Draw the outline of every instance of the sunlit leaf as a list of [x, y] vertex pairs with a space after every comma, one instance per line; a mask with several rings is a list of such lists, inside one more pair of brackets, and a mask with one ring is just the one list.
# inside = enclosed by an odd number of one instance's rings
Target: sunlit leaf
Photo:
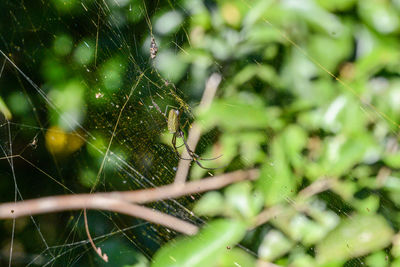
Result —
[[383, 266], [387, 265], [389, 256], [383, 251], [378, 251], [374, 253], [366, 258], [366, 262], [368, 266]]
[[202, 216], [213, 216], [217, 215], [221, 213], [225, 210], [225, 206], [224, 199], [221, 193], [213, 191], [214, 192], [209, 192], [203, 195], [200, 200], [197, 201], [193, 209], [193, 210], [197, 215]]
[[227, 249], [220, 259], [217, 266], [220, 267], [227, 267], [238, 266], [255, 267], [256, 265], [256, 260], [253, 255], [252, 255], [248, 253], [244, 250], [239, 248], [227, 248]]
[[360, 2], [359, 8], [358, 10], [360, 15], [362, 19], [376, 30], [382, 33], [390, 33], [398, 30], [400, 26], [400, 19], [398, 13], [392, 6], [390, 2], [375, 0], [371, 0], [369, 1], [364, 1]]
[[307, 140], [307, 136], [305, 131], [303, 129], [296, 125], [292, 125], [285, 129], [285, 130], [282, 137], [284, 141], [282, 142], [285, 146], [285, 152], [288, 156], [289, 160], [294, 166], [299, 167], [302, 165], [303, 161], [301, 155], [302, 150], [305, 148]]
[[383, 160], [389, 167], [396, 168], [400, 168], [400, 153], [397, 153], [393, 154], [389, 154], [384, 157]]
[[262, 259], [271, 261], [280, 256], [288, 252], [294, 244], [291, 240], [284, 236], [280, 231], [272, 230], [265, 235], [261, 244], [259, 247], [258, 252], [259, 257]]
[[343, 219], [339, 226], [335, 229], [323, 240], [318, 244], [316, 249], [317, 253], [317, 258], [320, 263], [327, 263], [333, 261], [337, 261], [349, 259], [353, 257], [361, 256], [373, 251], [381, 249], [389, 245], [393, 234], [393, 231], [384, 218], [379, 215], [356, 215], [349, 218]]
[[228, 207], [226, 208], [229, 212], [230, 209], [232, 213], [240, 218], [247, 220], [251, 220], [254, 216], [258, 214], [263, 204], [263, 200], [261, 194], [258, 192], [253, 192], [253, 188], [252, 183], [248, 182], [241, 182], [227, 187], [224, 193]]
[[99, 75], [105, 88], [111, 91], [113, 91], [120, 87], [122, 85], [122, 81], [123, 77], [122, 76], [125, 71], [125, 62], [119, 57], [116, 57], [112, 58], [107, 61], [101, 66]]
[[327, 9], [330, 11], [343, 11], [351, 9], [357, 2], [356, 0], [317, 0], [318, 4]]
[[164, 14], [158, 18], [154, 24], [154, 27], [157, 32], [161, 34], [168, 34], [175, 31], [179, 26], [183, 19], [183, 18], [180, 12], [175, 11], [171, 11]]
[[164, 266], [173, 267], [192, 267], [213, 266], [224, 253], [228, 249], [232, 248], [236, 244], [243, 238], [246, 231], [246, 228], [244, 224], [237, 221], [220, 219], [208, 223], [199, 233], [192, 237], [189, 237], [174, 241], [172, 241], [157, 252], [153, 259], [152, 267], [160, 267]]
[[12, 114], [10, 110], [9, 109], [6, 104], [0, 96], [0, 111], [7, 120], [10, 120], [12, 118]]
[[295, 186], [297, 182], [294, 178], [289, 165], [287, 161], [287, 157], [284, 150], [285, 145], [282, 138], [277, 138], [271, 142], [271, 159], [266, 162], [262, 167], [260, 177], [257, 181], [257, 185], [261, 192], [263, 193], [265, 201], [267, 205], [272, 205], [285, 200], [295, 194]]
[[90, 63], [94, 58], [95, 52], [96, 46], [95, 48], [95, 44], [96, 43], [91, 40], [82, 40], [75, 49], [73, 56], [74, 60], [78, 63], [84, 65], [86, 65]]
[[260, 99], [252, 95], [243, 95], [238, 98], [234, 98], [225, 100], [218, 100], [214, 101], [209, 109], [199, 111], [199, 118], [202, 122], [202, 125], [206, 131], [217, 125], [229, 131], [239, 130], [245, 128], [265, 128], [271, 119], [270, 115]]
[[182, 77], [183, 76], [187, 66], [185, 61], [183, 60], [183, 56], [172, 51], [166, 50], [160, 50], [155, 60], [155, 65], [161, 74], [166, 79], [170, 81], [175, 82], [179, 81]]

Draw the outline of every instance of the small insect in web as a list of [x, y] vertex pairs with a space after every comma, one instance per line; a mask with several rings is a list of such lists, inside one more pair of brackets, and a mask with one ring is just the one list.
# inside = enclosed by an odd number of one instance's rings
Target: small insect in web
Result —
[[157, 55], [158, 51], [158, 47], [155, 41], [155, 39], [152, 35], [150, 45], [150, 55], [151, 59], [155, 59]]
[[[173, 134], [171, 142], [175, 153], [180, 159], [193, 161], [200, 167], [207, 170], [213, 170], [221, 168], [211, 168], [205, 167], [198, 161], [203, 160], [214, 160], [219, 158], [223, 155], [213, 158], [202, 158], [198, 155], [190, 148], [185, 139], [184, 133], [180, 125], [180, 117], [182, 112], [176, 109], [171, 108], [168, 114], [167, 118], [166, 113], [168, 106], [167, 107], [164, 113], [163, 113], [158, 105], [152, 100], [152, 102], [157, 111], [164, 116], [167, 122], [168, 127], [168, 131]], [[176, 142], [177, 138], [181, 138], [186, 149], [190, 157], [191, 158], [182, 158], [177, 149]]]
[[37, 133], [29, 144], [29, 146], [30, 146], [34, 149], [36, 149], [38, 144], [38, 135]]

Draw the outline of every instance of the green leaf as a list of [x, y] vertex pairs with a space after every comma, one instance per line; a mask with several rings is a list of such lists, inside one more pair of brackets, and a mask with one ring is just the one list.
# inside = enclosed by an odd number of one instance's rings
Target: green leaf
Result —
[[64, 129], [69, 131], [73, 130], [83, 121], [86, 114], [84, 106], [85, 102], [84, 93], [85, 93], [85, 89], [82, 83], [77, 80], [70, 80], [70, 81], [61, 85], [61, 86], [51, 90], [48, 95], [52, 99], [53, 103], [57, 106], [58, 110], [51, 110], [53, 117], [52, 115], [53, 124], [57, 125]]
[[221, 193], [214, 191], [206, 193], [202, 196], [200, 200], [197, 201], [193, 209], [194, 213], [200, 216], [215, 216], [223, 212], [225, 208], [224, 198], [223, 197]]
[[390, 266], [393, 267], [400, 267], [400, 258], [396, 258], [391, 264]]
[[357, 1], [355, 0], [317, 0], [317, 3], [323, 7], [330, 11], [345, 11], [350, 9], [353, 8]]
[[229, 205], [229, 210], [231, 210], [234, 216], [237, 216], [242, 219], [250, 220], [259, 213], [263, 205], [263, 200], [261, 194], [253, 192], [253, 188], [252, 183], [248, 181], [244, 181], [236, 184], [231, 185], [225, 190], [225, 194], [226, 200]]
[[[261, 21], [264, 19], [265, 13], [266, 12], [271, 9], [271, 5], [275, 2], [271, 0], [265, 0], [263, 1], [255, 1], [253, 5], [252, 5], [247, 13], [247, 14], [243, 20], [243, 25], [250, 28], [254, 27], [254, 25], [257, 21]], [[268, 29], [273, 28], [271, 27], [262, 27]]]
[[292, 247], [294, 244], [291, 240], [287, 238], [279, 231], [275, 230], [271, 230], [265, 235], [261, 244], [258, 249], [258, 254], [260, 258], [264, 260], [271, 261], [282, 255], [286, 254]]
[[96, 46], [94, 41], [90, 40], [82, 40], [78, 45], [75, 50], [73, 54], [73, 58], [78, 64], [85, 65], [90, 64], [94, 58]]
[[380, 203], [380, 199], [378, 196], [374, 195], [371, 195], [363, 199], [353, 199], [351, 202], [352, 206], [356, 208], [357, 209], [359, 213], [363, 213], [365, 214], [372, 213], [376, 212], [379, 208]]
[[73, 46], [73, 42], [72, 37], [66, 34], [62, 34], [62, 35], [56, 37], [56, 38], [54, 41], [53, 47], [53, 51], [58, 55], [60, 56], [64, 56], [68, 55], [71, 51]]
[[9, 109], [6, 104], [0, 96], [0, 111], [8, 121], [9, 120], [12, 118], [12, 114], [10, 110]]
[[171, 82], [176, 82], [180, 80], [185, 73], [187, 66], [186, 62], [184, 60], [182, 55], [174, 53], [172, 50], [161, 50], [155, 59], [155, 65], [160, 73], [163, 77], [167, 77]]
[[219, 261], [217, 266], [220, 267], [229, 267], [236, 266], [241, 267], [239, 266], [246, 267], [255, 267], [256, 265], [256, 259], [251, 255], [245, 251], [241, 249], [237, 248], [230, 249], [228, 248], [222, 256]]
[[267, 142], [267, 137], [264, 132], [260, 131], [250, 131], [248, 132], [243, 132], [239, 133], [234, 137], [239, 143], [241, 156], [244, 158], [249, 165], [262, 162], [265, 160], [265, 152], [264, 154], [261, 146]]
[[389, 154], [384, 157], [383, 160], [386, 165], [392, 168], [400, 168], [400, 153], [398, 152], [394, 154]]
[[[311, 27], [324, 33], [328, 33], [329, 34], [341, 32], [343, 30], [343, 26], [337, 16], [332, 13], [327, 12], [319, 6], [313, 1], [307, 0], [309, 1], [288, 1], [287, 6], [288, 9], [298, 16], [302, 16], [302, 19], [307, 22]], [[324, 54], [329, 54], [328, 52]]]
[[356, 215], [349, 218], [343, 219], [339, 226], [327, 235], [325, 239], [318, 244], [316, 249], [317, 253], [317, 260], [321, 263], [325, 263], [349, 259], [355, 257], [362, 256], [367, 254], [384, 248], [390, 244], [393, 235], [393, 231], [384, 218], [379, 215]]
[[296, 186], [296, 182], [290, 169], [284, 149], [285, 145], [282, 138], [279, 137], [272, 141], [271, 148], [271, 160], [263, 165], [261, 172], [260, 177], [257, 181], [257, 185], [261, 192], [263, 193], [266, 205], [272, 205], [284, 201], [295, 194]]
[[192, 267], [215, 266], [214, 265], [227, 249], [231, 248], [243, 238], [246, 232], [246, 226], [241, 222], [230, 220], [219, 219], [211, 222], [204, 227], [199, 233], [192, 237], [186, 237], [169, 243], [156, 252], [153, 261], [152, 267]]
[[301, 156], [301, 151], [305, 148], [307, 141], [307, 133], [300, 127], [296, 125], [291, 125], [287, 128], [286, 128], [283, 134], [283, 142], [285, 146], [285, 151], [288, 156], [290, 163], [297, 167], [301, 166], [303, 162], [303, 158]]
[[[14, 92], [8, 97], [6, 102], [9, 104], [10, 109], [12, 112], [12, 114], [19, 115], [26, 115], [26, 114], [29, 110], [30, 106], [28, 101], [21, 92]], [[1, 99], [0, 101], [1, 103]]]
[[216, 126], [222, 127], [225, 131], [238, 131], [247, 128], [266, 128], [272, 118], [273, 114], [269, 114], [262, 100], [257, 95], [243, 94], [238, 97], [222, 100], [215, 100], [209, 109], [205, 110], [200, 110], [198, 114], [198, 120], [202, 122], [203, 131], [207, 131]]
[[[358, 12], [360, 16], [368, 25], [372, 27], [379, 32], [385, 34], [394, 32], [399, 30], [400, 24], [400, 20], [398, 14], [398, 10], [395, 9], [390, 1], [370, 0], [368, 1], [359, 1], [359, 5]], [[383, 19], [376, 19], [378, 18], [385, 18]]]
[[101, 78], [102, 83], [104, 87], [108, 90], [113, 91], [117, 89], [122, 85], [123, 81], [123, 75], [125, 71], [125, 66], [126, 62], [120, 57], [109, 58], [106, 62], [104, 62], [100, 69], [99, 75]]
[[175, 11], [170, 11], [163, 14], [159, 17], [157, 19], [154, 25], [155, 30], [160, 34], [164, 35], [173, 33], [174, 32], [178, 29], [180, 24], [182, 23], [183, 17], [181, 13], [174, 10]]
[[366, 260], [367, 266], [387, 266], [387, 262], [388, 256], [385, 252], [381, 251], [378, 251], [367, 257]]
[[290, 266], [299, 267], [304, 267], [315, 266], [315, 259], [309, 255], [304, 252], [302, 253], [296, 253], [298, 254], [293, 256], [291, 253], [291, 256], [293, 259], [290, 265]]
[[257, 77], [266, 82], [271, 83], [276, 83], [279, 79], [277, 76], [275, 71], [271, 66], [267, 65], [248, 65], [245, 67], [234, 76], [232, 83], [237, 87], [241, 86], [247, 82], [255, 77]]
[[346, 180], [342, 181], [336, 181], [332, 187], [332, 191], [333, 191], [343, 198], [345, 200], [351, 202], [349, 201], [353, 201], [353, 197], [357, 190], [357, 184], [356, 184], [353, 182]]
[[319, 165], [324, 168], [321, 169], [319, 175], [326, 175], [339, 176], [343, 175], [349, 171], [354, 165], [363, 161], [367, 154], [367, 151], [371, 151], [375, 148], [375, 144], [373, 138], [366, 132], [355, 137], [350, 137], [343, 135], [338, 135], [333, 138], [328, 138], [324, 140], [326, 148], [322, 161], [324, 161]]
[[[337, 67], [343, 60], [347, 58], [352, 51], [352, 38], [347, 34], [341, 34], [340, 38], [332, 38], [332, 37], [320, 34], [321, 35], [312, 35], [309, 46], [310, 54], [312, 54], [316, 60], [322, 64], [326, 68], [330, 71], [334, 71]], [[325, 52], [328, 50], [330, 53]]]

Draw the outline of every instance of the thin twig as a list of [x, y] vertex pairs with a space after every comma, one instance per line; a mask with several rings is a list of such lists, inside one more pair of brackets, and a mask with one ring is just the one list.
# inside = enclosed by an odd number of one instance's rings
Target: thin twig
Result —
[[299, 193], [297, 198], [300, 200], [310, 198], [310, 197], [325, 191], [331, 188], [334, 184], [336, 180], [332, 178], [326, 178], [322, 179], [319, 179], [314, 182], [299, 192]]
[[108, 262], [108, 257], [106, 253], [103, 254], [101, 249], [100, 247], [96, 247], [90, 233], [88, 224], [87, 215], [86, 209], [84, 209], [84, 221], [86, 233], [90, 242], [90, 243], [92, 247], [96, 252], [99, 256], [101, 258], [106, 262]]
[[[165, 199], [174, 198], [221, 188], [229, 184], [248, 179], [257, 179], [259, 171], [256, 169], [245, 171], [238, 171], [187, 183], [179, 185], [172, 184], [156, 188], [138, 190], [134, 191], [118, 191], [106, 193], [79, 194], [45, 197], [36, 199], [5, 203], [0, 205], [0, 219], [21, 217], [22, 216], [39, 214], [69, 210], [86, 209], [99, 209], [119, 212], [119, 206], [114, 204], [116, 201], [125, 205], [131, 205], [126, 202], [137, 203], [147, 203]], [[128, 211], [123, 210], [122, 213], [129, 214]], [[136, 217], [143, 218], [133, 213], [131, 214]]]
[[[217, 73], [213, 73], [207, 81], [203, 95], [200, 103], [198, 108], [206, 109], [209, 107], [215, 95], [217, 89], [221, 81], [221, 76]], [[189, 170], [191, 161], [183, 160], [190, 157], [188, 150], [184, 150], [181, 155], [181, 159], [178, 164], [178, 168], [176, 174], [174, 182], [176, 184], [184, 184], [186, 180]], [[193, 152], [194, 151], [200, 138], [201, 132], [201, 128], [195, 121], [191, 127], [188, 134], [187, 143]]]

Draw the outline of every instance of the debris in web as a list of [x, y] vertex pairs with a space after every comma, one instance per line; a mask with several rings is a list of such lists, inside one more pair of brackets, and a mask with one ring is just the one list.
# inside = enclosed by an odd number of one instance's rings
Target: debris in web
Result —
[[150, 50], [150, 55], [151, 59], [155, 59], [157, 55], [158, 51], [158, 47], [155, 40], [154, 36], [151, 37]]

